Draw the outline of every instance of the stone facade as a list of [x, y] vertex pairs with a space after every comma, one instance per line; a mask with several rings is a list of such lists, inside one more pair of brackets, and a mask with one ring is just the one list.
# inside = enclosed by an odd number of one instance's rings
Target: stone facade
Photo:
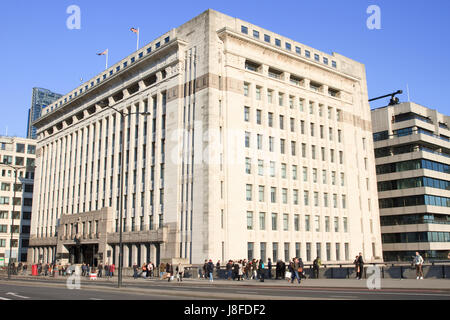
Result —
[[[130, 242], [125, 251], [125, 267], [136, 258], [141, 264], [145, 255], [135, 253], [147, 251], [152, 260], [183, 259], [194, 264], [210, 259], [222, 261], [249, 257], [289, 259], [297, 255], [310, 262], [320, 253], [325, 261], [349, 261], [359, 252], [363, 252], [367, 260], [379, 261], [381, 253], [378, 207], [373, 193], [376, 187], [370, 118], [364, 65], [335, 53], [330, 55], [213, 10], [208, 10], [192, 20], [164, 35], [74, 90], [43, 111], [43, 116], [34, 125], [38, 128], [39, 142], [36, 202], [32, 231], [37, 239], [48, 237], [49, 227], [61, 225], [61, 216], [88, 213], [110, 208], [113, 219], [106, 236], [117, 266], [117, 238], [120, 197], [121, 116], [115, 110], [130, 114], [125, 120], [124, 230]], [[258, 186], [264, 187], [262, 199], [258, 200]], [[150, 117], [134, 114], [138, 112], [152, 112]], [[260, 225], [259, 213], [265, 213], [264, 218]], [[248, 199], [248, 185], [253, 196]], [[275, 177], [270, 174], [273, 162]], [[247, 136], [251, 145], [244, 145]]]

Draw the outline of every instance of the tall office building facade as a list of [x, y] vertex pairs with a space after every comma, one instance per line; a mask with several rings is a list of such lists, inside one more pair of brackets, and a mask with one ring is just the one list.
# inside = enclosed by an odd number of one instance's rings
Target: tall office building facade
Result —
[[[118, 262], [121, 199], [120, 195], [121, 149], [125, 150], [123, 223], [124, 265], [168, 259], [181, 259], [189, 263], [201, 263], [206, 259], [220, 260], [249, 258], [283, 260], [297, 256], [310, 263], [318, 256], [328, 262], [351, 262], [360, 251], [368, 261], [381, 261], [381, 247], [378, 205], [375, 195], [376, 181], [370, 114], [364, 65], [338, 54], [327, 54], [243, 21], [209, 9], [192, 20], [157, 39], [66, 95], [47, 108], [35, 124], [38, 130], [37, 174], [30, 257], [73, 262]], [[118, 110], [127, 114], [123, 132]], [[150, 112], [151, 116], [141, 116], [137, 112]]]
[[12, 257], [14, 262], [27, 262], [27, 256], [31, 226], [33, 186], [36, 144], [36, 140], [12, 137], [0, 137], [0, 265], [7, 265]]
[[27, 139], [36, 139], [37, 137], [36, 132], [36, 128], [31, 124], [35, 121], [41, 116], [42, 111], [43, 107], [48, 106], [53, 103], [58, 99], [62, 97], [62, 95], [53, 92], [47, 89], [39, 88], [33, 88], [32, 93], [32, 97], [31, 108], [29, 109], [27, 131]]
[[385, 261], [411, 261], [417, 250], [428, 260], [448, 260], [450, 256], [450, 118], [436, 111], [414, 103], [403, 103], [398, 105], [376, 109], [372, 111], [372, 121], [373, 125], [380, 212], [383, 247], [383, 253]]

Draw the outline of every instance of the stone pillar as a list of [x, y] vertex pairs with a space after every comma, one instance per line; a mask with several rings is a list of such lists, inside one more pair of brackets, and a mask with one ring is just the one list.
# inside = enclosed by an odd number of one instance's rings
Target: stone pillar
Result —
[[144, 262], [145, 263], [149, 262], [147, 255], [147, 244], [140, 244], [139, 249], [141, 253], [141, 266]]
[[43, 262], [44, 264], [48, 263], [48, 247], [44, 247], [43, 250]]
[[119, 259], [120, 251], [120, 247], [119, 245], [115, 245], [114, 248], [115, 255], [115, 259], [114, 263], [117, 268], [119, 265]]
[[154, 244], [150, 244], [150, 258], [149, 256], [150, 261], [151, 261], [156, 264], [156, 245]]
[[128, 244], [124, 244], [123, 247], [123, 267], [125, 268], [130, 267], [129, 264], [129, 255], [131, 254], [129, 248]]
[[131, 246], [131, 250], [132, 262], [131, 260], [132, 265], [137, 264], [138, 264], [138, 248], [136, 244], [132, 244]]

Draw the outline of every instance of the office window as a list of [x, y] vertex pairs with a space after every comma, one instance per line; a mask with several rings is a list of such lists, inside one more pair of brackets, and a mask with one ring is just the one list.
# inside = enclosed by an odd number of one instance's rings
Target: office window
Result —
[[271, 40], [270, 36], [265, 34], [264, 37], [264, 41], [270, 43], [271, 41]]
[[341, 186], [345, 186], [345, 177], [344, 173], [340, 173]]
[[295, 49], [297, 54], [301, 54], [301, 48], [300, 47], [296, 47]]
[[274, 152], [274, 137], [269, 137], [269, 150], [270, 152]]
[[262, 135], [258, 134], [257, 137], [257, 148], [258, 150], [262, 150], [263, 146], [263, 139]]
[[281, 115], [279, 117], [279, 126], [281, 130], [284, 130], [284, 117], [285, 116]]
[[348, 231], [348, 219], [347, 217], [343, 217], [343, 222], [344, 232], [347, 233]]
[[332, 66], [333, 68], [337, 68], [337, 65], [336, 61], [332, 61]]
[[259, 31], [253, 30], [253, 37], [259, 39], [260, 35]]
[[260, 125], [262, 124], [262, 111], [260, 110], [256, 110], [256, 116], [257, 124]]
[[303, 181], [306, 182], [308, 181], [308, 169], [307, 167], [303, 167]]
[[304, 191], [304, 205], [307, 206], [309, 205], [309, 191]]
[[323, 63], [328, 65], [329, 60], [327, 59], [329, 58], [323, 57]]
[[321, 243], [316, 243], [316, 253], [317, 257], [322, 258], [321, 251]]
[[314, 146], [311, 146], [311, 150], [312, 154], [311, 153], [311, 157], [314, 161], [316, 158], [316, 146], [312, 145]]
[[314, 203], [315, 207], [318, 207], [319, 205], [319, 194], [318, 192], [314, 192]]
[[273, 113], [269, 112], [268, 115], [268, 125], [269, 127], [273, 127]]
[[259, 202], [264, 202], [265, 198], [265, 187], [263, 186], [259, 186]]
[[258, 160], [258, 174], [261, 176], [265, 175], [264, 174], [264, 160]]
[[249, 97], [249, 85], [248, 83], [244, 83], [244, 96]]
[[260, 212], [259, 215], [259, 229], [261, 230], [265, 230], [265, 224], [266, 214], [264, 212]]
[[254, 257], [254, 243], [250, 242], [248, 244], [248, 250], [247, 248], [248, 254], [248, 260], [251, 261]]
[[251, 160], [250, 158], [246, 158], [246, 174], [251, 174]]
[[298, 205], [298, 190], [293, 190], [293, 203], [294, 205]]
[[313, 183], [317, 183], [318, 181], [318, 175], [317, 171], [318, 172], [316, 168], [313, 168], [312, 174], [313, 178]]
[[276, 166], [275, 162], [272, 162], [271, 160], [270, 165], [270, 175], [271, 177], [275, 177], [276, 175], [275, 170]]
[[326, 249], [327, 261], [330, 261], [331, 259], [331, 243], [326, 243]]
[[311, 136], [314, 137], [315, 135], [315, 127], [314, 123], [311, 123], [310, 126], [311, 132]]
[[275, 45], [281, 47], [281, 40], [279, 39], [275, 39]]
[[290, 51], [291, 51], [291, 44], [286, 42], [285, 44], [285, 48]]
[[244, 107], [244, 121], [249, 122], [250, 120], [250, 108], [248, 107]]
[[251, 134], [249, 132], [245, 132], [245, 146], [246, 148], [250, 148], [250, 142]]
[[273, 103], [273, 92], [272, 90], [268, 90], [267, 93], [268, 99], [268, 103], [271, 104]]
[[280, 139], [280, 150], [281, 154], [285, 154], [285, 139]]
[[247, 230], [253, 230], [253, 212], [247, 212]]
[[259, 100], [257, 101], [261, 100], [261, 87], [256, 87], [256, 100]]
[[333, 208], [337, 208], [337, 194], [333, 194]]
[[16, 152], [19, 153], [25, 153], [25, 145], [23, 144], [16, 144]]
[[341, 260], [340, 253], [340, 245], [341, 244], [337, 243], [335, 245], [336, 249], [335, 247], [336, 251], [336, 261], [340, 261]]
[[298, 176], [297, 178], [297, 167], [296, 165], [292, 165], [292, 178], [293, 180], [297, 180]]
[[248, 201], [252, 201], [252, 185], [246, 185], [246, 200]]
[[278, 95], [279, 101], [279, 106], [283, 106], [284, 104], [284, 95], [283, 93], [279, 93]]
[[276, 231], [277, 229], [277, 215], [278, 217], [277, 213], [272, 213], [272, 231]]
[[306, 50], [305, 51], [305, 56], [308, 58], [310, 58], [311, 54], [310, 51]]
[[300, 121], [301, 134], [305, 134], [305, 121], [303, 120]]
[[283, 163], [281, 165], [281, 178], [286, 179], [287, 177], [287, 165]]
[[316, 62], [317, 60], [319, 63], [320, 59], [320, 56], [318, 54], [314, 54], [314, 58]]
[[327, 216], [325, 218], [325, 232], [330, 232], [330, 218], [331, 217]]
[[289, 215], [287, 214], [283, 214], [283, 229], [284, 231], [288, 231], [289, 229]]
[[346, 195], [342, 195], [342, 208], [345, 209], [346, 209]]
[[322, 170], [322, 182], [323, 184], [327, 184], [327, 172], [326, 170]]
[[276, 203], [276, 189], [275, 187], [271, 187], [271, 203]]
[[291, 154], [292, 156], [296, 156], [296, 143], [297, 142], [293, 141], [291, 143]]
[[315, 230], [316, 232], [320, 232], [320, 216], [316, 215], [315, 218]]
[[287, 194], [287, 189], [283, 188], [282, 191], [282, 200], [283, 204], [287, 204], [288, 203]]
[[339, 232], [339, 217], [334, 217], [334, 230], [335, 232]]
[[290, 118], [290, 130], [291, 132], [295, 132], [295, 120], [294, 118]]
[[309, 232], [310, 230], [310, 215], [305, 215], [305, 231]]
[[296, 214], [294, 216], [294, 230], [296, 231], [300, 231], [300, 215]]
[[328, 193], [324, 193], [323, 202], [324, 200], [324, 207], [328, 207]]

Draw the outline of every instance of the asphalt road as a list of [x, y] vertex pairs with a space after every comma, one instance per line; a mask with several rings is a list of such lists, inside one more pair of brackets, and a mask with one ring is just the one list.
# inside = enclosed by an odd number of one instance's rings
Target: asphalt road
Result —
[[232, 283], [211, 284], [207, 281], [191, 283], [187, 281], [181, 283], [161, 281], [147, 281], [125, 282], [122, 289], [117, 289], [117, 282], [81, 282], [81, 290], [70, 290], [66, 288], [64, 281], [52, 279], [17, 280], [0, 280], [0, 300], [10, 299], [55, 300], [181, 300], [197, 299], [242, 300], [270, 300], [274, 299], [285, 300], [411, 300], [450, 300], [450, 290], [393, 289], [371, 290], [359, 288], [351, 288], [303, 287], [296, 284], [283, 287], [268, 284], [254, 286]]

